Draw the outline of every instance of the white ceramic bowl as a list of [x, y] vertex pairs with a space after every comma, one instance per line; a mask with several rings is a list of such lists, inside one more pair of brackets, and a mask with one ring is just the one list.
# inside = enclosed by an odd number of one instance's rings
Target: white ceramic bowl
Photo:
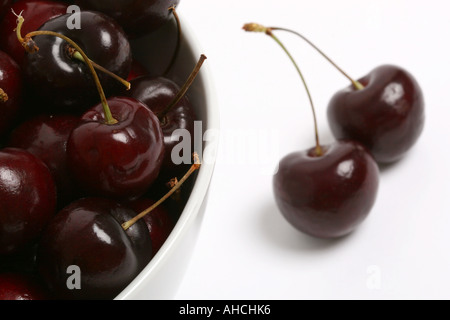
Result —
[[[207, 161], [203, 162], [198, 174], [196, 181], [189, 199], [174, 229], [164, 244], [148, 265], [128, 287], [116, 297], [116, 300], [159, 300], [174, 299], [194, 249], [201, 224], [207, 201], [207, 195], [215, 164], [215, 150], [217, 150], [218, 140], [203, 142], [203, 149], [209, 151]], [[199, 118], [202, 122], [203, 131], [210, 130], [219, 130], [219, 115], [213, 83], [208, 66], [208, 59], [204, 64], [198, 77], [189, 91], [188, 96]], [[163, 71], [172, 54], [173, 46], [167, 44], [167, 37], [174, 39], [176, 35], [176, 28], [174, 22], [153, 34], [133, 42], [133, 47], [136, 59], [144, 65], [154, 65], [156, 60], [160, 70], [153, 70], [157, 72]], [[183, 16], [179, 12], [183, 33], [183, 40], [178, 58], [168, 77], [180, 84], [185, 81], [197, 62], [201, 54], [207, 55], [198, 43]]]

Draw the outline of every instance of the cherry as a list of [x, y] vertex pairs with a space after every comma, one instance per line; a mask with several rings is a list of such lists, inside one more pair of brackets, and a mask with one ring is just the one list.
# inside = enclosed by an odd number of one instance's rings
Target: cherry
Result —
[[8, 55], [0, 50], [0, 137], [10, 128], [14, 120], [18, 115], [21, 105], [22, 97], [21, 99], [22, 89], [21, 70], [15, 61]]
[[0, 276], [0, 300], [48, 300], [50, 296], [42, 283], [34, 276], [25, 274], [17, 273], [2, 273]]
[[[71, 133], [67, 146], [68, 162], [69, 168], [74, 178], [88, 195], [97, 195], [109, 197], [134, 198], [143, 194], [158, 176], [164, 153], [162, 134], [158, 119], [145, 105], [135, 99], [123, 97], [117, 97], [107, 100], [97, 74], [91, 61], [78, 44], [66, 36], [53, 32], [44, 33], [65, 40], [76, 50], [87, 65], [94, 79], [102, 103], [91, 109], [82, 116], [81, 122]], [[31, 39], [31, 34], [22, 40], [25, 48], [36, 47], [35, 43]], [[23, 17], [18, 16], [18, 26], [23, 22]], [[32, 35], [42, 35], [41, 31]]]
[[72, 180], [67, 164], [67, 141], [72, 131], [80, 122], [79, 117], [71, 115], [40, 115], [24, 122], [13, 131], [8, 142], [8, 146], [19, 148], [26, 150], [38, 157], [45, 163], [50, 170], [56, 183], [57, 189], [59, 207], [64, 206], [69, 202], [78, 194]]
[[[75, 47], [62, 39], [52, 36], [40, 36], [35, 39], [35, 44], [39, 49], [39, 54], [27, 54], [24, 63], [24, 72], [31, 94], [47, 104], [49, 109], [60, 112], [70, 111], [74, 110], [83, 112], [99, 101], [92, 77], [86, 64], [73, 57]], [[47, 31], [63, 35], [73, 40], [85, 49], [91, 59], [111, 72], [122, 78], [127, 77], [130, 71], [132, 58], [130, 44], [121, 27], [109, 17], [98, 12], [82, 11], [80, 17], [82, 24], [82, 29], [68, 29], [67, 24], [70, 14], [57, 17], [47, 22], [36, 32], [29, 33], [25, 38], [20, 37], [22, 22], [18, 24], [17, 31], [20, 42], [25, 43], [32, 37], [36, 35], [43, 35]], [[108, 75], [103, 73], [99, 75], [104, 89], [108, 95], [119, 89], [119, 83]]]
[[284, 217], [295, 227], [303, 232], [316, 237], [325, 238], [334, 238], [346, 235], [352, 231], [366, 218], [375, 202], [379, 180], [378, 175], [378, 168], [372, 157], [364, 146], [354, 141], [338, 141], [330, 145], [322, 147], [324, 152], [319, 158], [315, 153], [315, 149], [292, 153], [283, 158], [279, 165], [279, 170], [273, 179], [274, 191], [277, 204]]
[[137, 78], [141, 76], [144, 76], [148, 74], [148, 72], [144, 66], [138, 61], [134, 59], [133, 59], [132, 63], [131, 70], [127, 78], [127, 81], [130, 81]]
[[[154, 256], [157, 253], [171, 233], [175, 225], [175, 223], [170, 213], [167, 208], [162, 205], [159, 206], [149, 214], [146, 215], [142, 220], [146, 223], [152, 242], [152, 250]], [[130, 208], [134, 210], [137, 214], [141, 212], [154, 205], [157, 202], [148, 198], [141, 198], [127, 204]]]
[[207, 59], [205, 55], [201, 55], [198, 62], [181, 89], [175, 82], [164, 77], [142, 76], [130, 81], [131, 89], [123, 92], [123, 94], [134, 98], [142, 102], [150, 108], [159, 118], [164, 137], [165, 155], [161, 175], [162, 179], [166, 180], [176, 176], [184, 170], [186, 167], [179, 163], [175, 163], [172, 158], [172, 153], [176, 152], [175, 148], [184, 137], [186, 132], [190, 139], [190, 147], [193, 148], [195, 135], [194, 128], [194, 124], [196, 116], [192, 106], [186, 94], [199, 72], [205, 60]]
[[282, 159], [279, 164], [279, 169], [273, 179], [273, 191], [279, 209], [288, 222], [297, 229], [312, 236], [320, 238], [335, 238], [347, 235], [363, 222], [371, 210], [375, 202], [379, 183], [379, 172], [377, 164], [367, 149], [357, 142], [353, 141], [336, 141], [330, 145], [322, 146], [319, 141], [317, 121], [313, 101], [305, 80], [298, 66], [290, 53], [277, 37], [273, 34], [271, 29], [257, 24], [248, 24], [244, 26], [245, 31], [263, 32], [274, 39], [282, 48], [292, 61], [300, 76], [308, 95], [313, 113], [315, 127], [316, 147], [304, 151], [291, 153]]
[[20, 250], [11, 254], [7, 255], [0, 255], [0, 273], [18, 272], [22, 273], [31, 274], [36, 274], [37, 270], [36, 265], [37, 243], [38, 242], [34, 241], [28, 245]]
[[0, 0], [0, 18], [2, 18], [7, 12], [11, 5], [12, 1], [13, 0]]
[[[24, 33], [27, 33], [36, 30], [49, 20], [56, 17], [66, 14], [68, 5], [61, 2], [45, 0], [21, 0], [14, 3], [11, 7], [13, 11], [18, 13], [23, 11], [29, 22], [23, 29]], [[12, 57], [20, 64], [22, 63], [25, 53], [21, 44], [17, 41], [17, 37], [14, 31], [16, 27], [16, 16], [10, 11], [5, 16], [0, 25], [0, 33], [2, 36], [0, 39], [0, 48], [10, 55]]]
[[54, 214], [56, 207], [56, 188], [50, 171], [42, 161], [30, 153], [24, 150], [12, 148], [7, 148], [0, 151], [0, 254], [9, 254], [21, 249], [39, 236], [43, 229]]
[[384, 65], [373, 69], [370, 73], [359, 80], [355, 80], [346, 73], [322, 51], [303, 35], [293, 30], [281, 28], [269, 28], [273, 30], [280, 30], [295, 34], [304, 40], [315, 49], [352, 83], [352, 85], [336, 93], [331, 100], [328, 107], [328, 119], [332, 132], [337, 139], [350, 139], [359, 141], [366, 146], [378, 163], [390, 163], [401, 159], [415, 144], [423, 131], [425, 119], [423, 92], [415, 78], [407, 71], [400, 67], [392, 65]]
[[[176, 176], [184, 167], [179, 165], [175, 165], [171, 157], [173, 148], [179, 143], [182, 138], [179, 134], [174, 134], [178, 129], [188, 130], [190, 137], [194, 137], [194, 122], [196, 118], [193, 108], [188, 98], [185, 96], [160, 119], [161, 126], [164, 137], [165, 155], [162, 169], [166, 172]], [[173, 100], [180, 91], [179, 86], [171, 80], [161, 77], [142, 76], [131, 81], [131, 89], [125, 94], [142, 102], [152, 110], [157, 115], [161, 113]]]
[[72, 132], [69, 138], [67, 149], [69, 170], [81, 188], [91, 195], [119, 198], [137, 198], [146, 191], [158, 176], [164, 156], [164, 149], [163, 136], [158, 118], [149, 110], [147, 106], [135, 99], [124, 97], [115, 97], [108, 100], [108, 104], [116, 123], [109, 123], [105, 117], [103, 108], [101, 104], [86, 112], [81, 118], [81, 122]]
[[[150, 260], [152, 255], [151, 241], [145, 224], [142, 220], [134, 224], [126, 231], [121, 227], [122, 223], [135, 216], [135, 212], [111, 200], [99, 198], [84, 198], [74, 202], [59, 212], [51, 221], [45, 230], [39, 243], [38, 256], [38, 270], [51, 292], [63, 299], [112, 299], [130, 283]], [[71, 266], [77, 266], [80, 271], [81, 288], [70, 290], [66, 284], [70, 275], [67, 270]]]
[[[181, 22], [175, 7], [168, 8], [171, 10], [177, 24], [176, 38], [172, 29], [169, 31], [165, 29], [157, 33], [156, 32], [149, 36], [147, 35], [144, 39], [140, 39], [140, 41], [144, 41], [149, 47], [153, 46], [158, 48], [158, 51], [146, 52], [144, 57], [145, 61], [152, 61], [152, 63], [145, 66], [141, 64], [139, 60], [134, 57], [132, 63], [131, 70], [126, 80], [130, 81], [141, 76], [162, 76], [166, 77], [175, 63], [178, 56], [181, 44], [182, 36]], [[170, 59], [169, 52], [174, 46], [174, 51]], [[141, 46], [137, 42], [133, 44], [137, 47]], [[160, 35], [164, 33], [164, 37]]]
[[[201, 165], [198, 155], [194, 153], [194, 163], [178, 184], [171, 189], [167, 194], [151, 206], [137, 215], [134, 211], [110, 199], [94, 198], [83, 198], [72, 203], [58, 213], [51, 221], [45, 230], [39, 243], [37, 262], [39, 273], [48, 285], [51, 292], [64, 299], [112, 299], [129, 284], [148, 263], [152, 257], [152, 246], [149, 230], [142, 219], [154, 210], [177, 191], [180, 187]], [[79, 272], [80, 287], [74, 291], [67, 287], [69, 267], [77, 267]]]
[[358, 90], [351, 86], [336, 93], [331, 100], [328, 107], [328, 118], [331, 130], [337, 139], [354, 139], [359, 141], [367, 147], [379, 163], [391, 163], [400, 159], [415, 145], [423, 130], [425, 121], [424, 100], [422, 91], [418, 83], [410, 73], [400, 67], [392, 65], [384, 65], [374, 69], [366, 76], [358, 80], [364, 85], [364, 89]]
[[81, 47], [71, 39], [59, 33], [50, 31], [39, 31], [28, 34], [24, 39], [20, 37], [20, 26], [24, 23], [24, 18], [18, 15], [18, 38], [33, 56], [39, 48], [30, 37], [38, 35], [47, 35], [64, 40], [78, 53], [92, 76], [102, 103], [88, 110], [82, 117], [80, 125], [73, 129], [68, 141], [67, 148], [69, 170], [78, 184], [90, 195], [129, 198], [137, 197], [144, 193], [157, 177], [162, 163], [164, 149], [161, 130], [158, 119], [145, 105], [135, 99], [124, 97], [115, 97], [107, 100], [99, 78], [92, 62]]
[[125, 30], [128, 34], [134, 37], [140, 36], [156, 30], [169, 20], [171, 16], [170, 7], [178, 5], [180, 0], [77, 0], [74, 2], [84, 9], [99, 11], [107, 14], [117, 21]]

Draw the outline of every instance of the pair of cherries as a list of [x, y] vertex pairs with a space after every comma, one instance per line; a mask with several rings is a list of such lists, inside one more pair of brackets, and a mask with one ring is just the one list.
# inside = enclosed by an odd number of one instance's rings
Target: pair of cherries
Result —
[[[273, 188], [276, 201], [281, 212], [288, 222], [299, 230], [311, 236], [321, 238], [338, 238], [349, 234], [363, 222], [370, 212], [376, 200], [379, 184], [379, 164], [388, 164], [400, 160], [413, 146], [421, 135], [424, 125], [424, 100], [423, 93], [418, 83], [410, 73], [400, 67], [392, 65], [384, 65], [376, 68], [367, 75], [357, 81], [352, 79], [308, 39], [297, 32], [282, 28], [269, 28], [253, 23], [244, 26], [244, 30], [265, 33], [273, 38], [286, 52], [298, 70], [309, 96], [314, 116], [316, 135], [316, 147], [307, 150], [289, 154], [280, 161], [279, 168], [273, 180]], [[275, 31], [285, 31], [295, 34], [311, 45], [351, 81], [351, 85], [335, 94], [330, 101], [327, 114], [330, 127], [337, 141], [329, 145], [320, 145], [314, 107], [305, 79], [290, 53], [274, 34]]]
[[[139, 220], [135, 220], [137, 212], [144, 212], [156, 202], [146, 192], [164, 178], [180, 176], [180, 168], [171, 161], [172, 149], [177, 142], [172, 136], [176, 129], [187, 129], [193, 134], [194, 111], [188, 100], [184, 96], [189, 84], [181, 88], [171, 80], [161, 77], [140, 76], [131, 80], [131, 90], [122, 89], [116, 80], [128, 77], [134, 61], [128, 37], [151, 31], [133, 26], [140, 19], [151, 19], [154, 23], [147, 23], [145, 28], [156, 29], [171, 16], [168, 8], [179, 1], [134, 1], [133, 6], [127, 1], [75, 1], [83, 7], [116, 14], [118, 22], [108, 15], [95, 11], [81, 10], [82, 29], [68, 29], [67, 3], [41, 0], [21, 0], [12, 4], [8, 3], [6, 13], [0, 24], [0, 28], [13, 36], [3, 38], [0, 46], [9, 53], [0, 52], [0, 75], [9, 77], [0, 79], [0, 86], [3, 90], [0, 115], [0, 134], [7, 148], [0, 150], [0, 197], [2, 205], [0, 212], [0, 268], [38, 241], [37, 250], [28, 250], [26, 255], [36, 256], [39, 274], [52, 294], [62, 298], [105, 299], [112, 298], [131, 282], [159, 249], [173, 226], [174, 217], [161, 207]], [[82, 271], [82, 290], [67, 290], [67, 267], [77, 264]], [[27, 24], [22, 28], [23, 18], [12, 15], [10, 8], [27, 16]], [[96, 73], [92, 61], [106, 69], [108, 73]], [[203, 55], [194, 73], [198, 72], [205, 58]], [[16, 33], [12, 33], [17, 17], [19, 22]], [[29, 52], [24, 55], [13, 52], [23, 52], [24, 46]], [[100, 92], [101, 103], [93, 107], [97, 101]], [[10, 135], [11, 125], [18, 123]], [[11, 280], [20, 282], [15, 275]]]

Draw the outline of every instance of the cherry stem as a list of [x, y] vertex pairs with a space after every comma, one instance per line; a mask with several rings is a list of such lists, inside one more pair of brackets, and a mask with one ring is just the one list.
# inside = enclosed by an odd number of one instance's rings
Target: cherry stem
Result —
[[301, 38], [302, 39], [317, 51], [327, 60], [342, 74], [348, 79], [349, 79], [355, 88], [355, 89], [359, 90], [363, 90], [364, 89], [364, 85], [362, 85], [360, 81], [355, 80], [351, 77], [330, 58], [321, 50], [313, 43], [310, 40], [300, 33], [290, 29], [275, 27], [269, 27], [271, 28], [266, 28], [272, 31], [283, 31], [291, 33]]
[[194, 69], [183, 86], [168, 106], [161, 112], [158, 115], [159, 120], [162, 121], [166, 115], [183, 97], [187, 92], [193, 83], [197, 76], [204, 62], [207, 58], [206, 56], [202, 54]]
[[130, 220], [122, 224], [122, 228], [126, 231], [138, 221], [144, 217], [155, 209], [175, 193], [183, 184], [195, 171], [200, 169], [201, 163], [198, 154], [194, 153], [193, 155], [194, 163], [188, 171], [181, 180], [177, 182], [171, 190], [158, 201], [153, 205], [136, 216]]
[[4, 90], [0, 88], [0, 102], [3, 103], [7, 102], [8, 100], [8, 96]]
[[23, 24], [25, 20], [21, 14], [17, 15], [17, 25], [16, 30], [17, 38], [28, 53], [34, 53], [40, 50], [32, 39], [32, 37], [43, 35], [47, 35], [57, 37], [69, 43], [73, 47], [80, 53], [93, 76], [96, 86], [100, 96], [105, 116], [106, 124], [110, 125], [115, 124], [119, 121], [114, 119], [111, 112], [103, 89], [97, 74], [90, 60], [85, 53], [74, 41], [67, 37], [61, 34], [51, 31], [36, 31], [28, 33], [24, 39], [21, 35], [21, 29]]
[[171, 11], [175, 19], [177, 26], [177, 41], [175, 50], [170, 62], [168, 66], [162, 75], [166, 76], [175, 63], [176, 60], [178, 56], [181, 44], [182, 33], [181, 24], [179, 17], [176, 11], [176, 6], [172, 6], [167, 10]]
[[315, 135], [316, 145], [315, 152], [317, 156], [323, 156], [323, 151], [319, 141], [318, 126], [317, 118], [313, 101], [311, 94], [305, 79], [298, 65], [295, 60], [291, 54], [281, 41], [272, 33], [271, 29], [257, 24], [251, 23], [244, 25], [243, 30], [251, 32], [263, 32], [267, 35], [271, 37], [283, 50], [288, 56], [291, 61], [294, 65], [300, 77], [304, 87], [307, 93], [311, 107], [314, 121], [315, 131]]
[[[94, 61], [90, 60], [90, 62], [93, 66], [96, 69], [108, 75], [116, 80], [125, 86], [127, 90], [130, 90], [131, 86], [130, 82], [129, 82], [110, 71], [94, 62]], [[75, 50], [70, 50], [74, 48], [70, 48], [69, 50], [69, 55], [73, 58], [85, 63], [85, 61], [82, 55], [79, 51]]]

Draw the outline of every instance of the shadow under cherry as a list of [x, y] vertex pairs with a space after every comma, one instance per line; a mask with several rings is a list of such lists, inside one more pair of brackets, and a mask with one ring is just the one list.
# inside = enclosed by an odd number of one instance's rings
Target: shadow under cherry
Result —
[[315, 238], [301, 232], [289, 224], [282, 215], [276, 205], [275, 201], [264, 204], [266, 205], [260, 210], [259, 221], [259, 225], [264, 237], [271, 244], [286, 250], [313, 253], [333, 250], [345, 244], [358, 230], [344, 237], [336, 239], [325, 239]]

